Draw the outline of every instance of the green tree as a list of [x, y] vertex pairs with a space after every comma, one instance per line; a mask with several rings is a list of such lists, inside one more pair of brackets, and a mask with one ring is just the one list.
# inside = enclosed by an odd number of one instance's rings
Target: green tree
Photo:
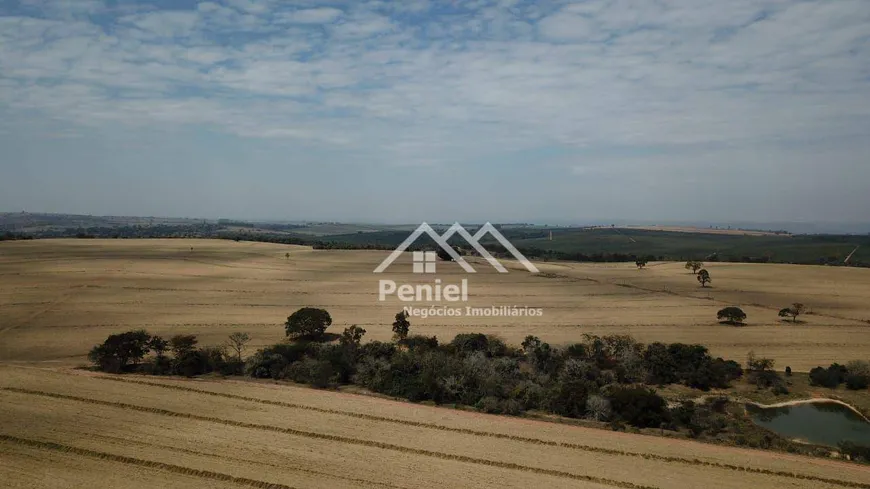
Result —
[[782, 380], [777, 373], [773, 370], [775, 363], [773, 359], [763, 358], [758, 358], [753, 351], [750, 351], [747, 357], [747, 381], [759, 387], [772, 387], [783, 384]]
[[175, 358], [178, 359], [194, 351], [198, 341], [195, 335], [176, 335], [170, 338], [169, 344]]
[[747, 316], [745, 312], [738, 307], [725, 307], [717, 312], [717, 317], [719, 320], [729, 324], [738, 325], [742, 325]]
[[241, 364], [242, 362], [242, 353], [245, 347], [250, 340], [250, 336], [246, 333], [242, 332], [235, 332], [228, 336], [228, 345], [232, 350], [236, 352], [237, 361]]
[[392, 325], [392, 330], [394, 334], [394, 339], [400, 341], [406, 339], [409, 333], [410, 326], [409, 316], [407, 312], [403, 310], [395, 315], [395, 319]]
[[646, 266], [648, 262], [647, 259], [643, 258], [638, 258], [640, 259], [636, 259], [636, 266], [639, 268], [637, 269], [642, 269]]
[[352, 327], [347, 328], [343, 331], [339, 340], [340, 345], [347, 348], [357, 349], [360, 345], [362, 338], [365, 334], [366, 330], [355, 325], [350, 326]]
[[687, 270], [691, 270], [693, 273], [697, 274], [698, 270], [702, 268], [703, 267], [703, 263], [699, 261], [695, 260], [690, 260], [686, 262], [685, 267]]
[[805, 311], [805, 305], [801, 303], [793, 303], [791, 307], [784, 308], [779, 311], [778, 315], [783, 318], [790, 317], [792, 318], [792, 322], [797, 322], [797, 317]]
[[155, 354], [159, 358], [163, 358], [168, 350], [169, 348], [169, 342], [161, 337], [156, 335], [151, 337], [148, 346]]
[[94, 346], [87, 357], [101, 370], [116, 373], [122, 371], [131, 364], [139, 363], [149, 351], [152, 337], [144, 330], [136, 330], [118, 334], [110, 335], [102, 344]]
[[[437, 256], [440, 260], [445, 261], [453, 261], [453, 258], [447, 250], [441, 247], [439, 247], [436, 251]], [[461, 255], [461, 249], [456, 246], [451, 246], [451, 248], [457, 255]]]
[[702, 287], [706, 287], [706, 284], [712, 282], [709, 272], [705, 269], [700, 269], [696, 274], [697, 280], [701, 283]]
[[323, 309], [308, 307], [304, 307], [299, 309], [290, 316], [285, 323], [285, 333], [287, 337], [293, 340], [307, 339], [308, 340], [315, 340], [321, 338], [327, 329], [332, 323], [332, 319], [329, 313]]

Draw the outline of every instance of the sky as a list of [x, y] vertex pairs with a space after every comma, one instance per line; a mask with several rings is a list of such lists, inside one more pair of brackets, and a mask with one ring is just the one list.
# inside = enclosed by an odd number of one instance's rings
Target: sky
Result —
[[507, 0], [298, 1], [258, 0], [124, 2], [91, 0], [0, 0], [0, 211], [254, 219], [323, 220], [366, 222], [579, 222], [608, 218], [632, 221], [870, 222], [870, 0], [649, 0], [529, 1]]

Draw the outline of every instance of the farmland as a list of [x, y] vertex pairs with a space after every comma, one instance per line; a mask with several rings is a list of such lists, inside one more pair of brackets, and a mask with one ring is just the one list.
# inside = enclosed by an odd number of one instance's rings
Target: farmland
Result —
[[[366, 339], [389, 340], [391, 320], [404, 305], [394, 297], [377, 301], [378, 278], [418, 284], [431, 283], [431, 278], [411, 273], [411, 257], [403, 256], [381, 276], [370, 273], [388, 254], [382, 251], [313, 250], [307, 247], [219, 240], [42, 240], [0, 243], [0, 446], [0, 476], [8, 487], [467, 487], [772, 487], [870, 487], [868, 468], [843, 462], [596, 429], [407, 403], [384, 398], [255, 381], [104, 375], [72, 368], [86, 363], [87, 350], [113, 333], [139, 328], [167, 336], [178, 333], [196, 334], [204, 345], [221, 343], [231, 332], [244, 331], [252, 336], [251, 350], [283, 340], [282, 323], [293, 310], [306, 306], [327, 308], [334, 320], [330, 333], [357, 323], [368, 331]], [[457, 264], [439, 262], [437, 277], [447, 284], [468, 277], [470, 306], [508, 305], [542, 308], [543, 317], [411, 317], [412, 331], [448, 340], [459, 332], [484, 332], [518, 345], [530, 333], [557, 345], [580, 340], [583, 334], [629, 334], [642, 341], [702, 343], [715, 355], [742, 361], [751, 349], [798, 371], [864, 356], [870, 348], [869, 269], [763, 264], [709, 263], [712, 287], [702, 288], [681, 263], [653, 262], [641, 271], [632, 264], [543, 263], [540, 275], [529, 274], [516, 263], [506, 263], [511, 273], [497, 274], [482, 259], [468, 259], [478, 272], [467, 277]], [[715, 312], [725, 305], [740, 305], [750, 316], [745, 327], [719, 325]], [[810, 310], [795, 323], [777, 318], [777, 310], [794, 302], [804, 302]]]
[[[305, 306], [326, 308], [333, 317], [332, 333], [355, 323], [368, 331], [367, 339], [389, 340], [391, 317], [405, 305], [392, 296], [384, 303], [377, 300], [378, 278], [415, 283], [430, 283], [426, 276], [411, 274], [410, 256], [401, 258], [381, 276], [370, 273], [388, 253], [380, 251], [313, 250], [305, 247], [213, 240], [37, 240], [0, 244], [0, 339], [0, 360], [17, 362], [50, 361], [58, 365], [81, 365], [89, 348], [112, 333], [142, 327], [156, 334], [195, 333], [204, 344], [221, 342], [231, 331], [247, 331], [253, 338], [252, 348], [274, 343], [284, 337], [281, 324], [292, 311]], [[516, 269], [501, 275], [473, 257], [470, 261], [479, 272], [469, 277], [469, 306], [526, 306], [544, 309], [544, 317], [440, 317], [412, 318], [412, 332], [447, 339], [460, 332], [495, 334], [516, 345], [530, 333], [557, 345], [576, 341], [584, 334], [629, 334], [644, 342], [661, 341], [705, 344], [716, 355], [742, 361], [750, 350], [801, 371], [838, 361], [863, 358], [870, 347], [870, 310], [865, 299], [870, 295], [870, 269], [763, 264], [707, 263], [713, 286], [702, 289], [681, 263], [653, 263], [641, 271], [632, 264], [543, 263], [539, 276]], [[718, 325], [715, 312], [726, 304], [742, 307], [748, 314], [747, 326], [740, 328]], [[797, 324], [783, 321], [775, 313], [793, 302], [804, 302], [810, 310]], [[447, 283], [466, 277], [457, 264], [439, 263], [437, 276]]]
[[[611, 432], [401, 403], [389, 400], [287, 386], [231, 381], [140, 380], [131, 376], [121, 378], [67, 371], [1, 366], [0, 415], [5, 419], [0, 437], [0, 470], [7, 487], [66, 487], [97, 486], [144, 487], [168, 484], [178, 487], [508, 487], [695, 487], [701, 483], [712, 488], [868, 487], [868, 469], [839, 462], [705, 445], [693, 442]], [[31, 470], [34, 460], [40, 460], [40, 471]]]

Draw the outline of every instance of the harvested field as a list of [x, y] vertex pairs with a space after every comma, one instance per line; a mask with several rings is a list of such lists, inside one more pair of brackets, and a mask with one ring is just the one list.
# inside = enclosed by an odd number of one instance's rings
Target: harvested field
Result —
[[[128, 376], [120, 378], [67, 370], [8, 366], [0, 368], [0, 415], [5, 421], [0, 432], [0, 473], [11, 487], [74, 487], [94, 482], [93, 473], [108, 473], [123, 488], [170, 482], [174, 486], [205, 487], [533, 487], [697, 487], [698, 483], [710, 488], [870, 487], [870, 471], [864, 467], [832, 461], [706, 445], [685, 441], [604, 431], [408, 404], [375, 398], [287, 386], [234, 381], [180, 380]], [[40, 461], [39, 475], [30, 467], [35, 459]]]
[[[646, 488], [698, 487], [727, 488], [870, 488], [870, 469], [835, 461], [701, 444], [693, 442], [431, 407], [366, 396], [263, 382], [104, 375], [70, 368], [85, 363], [88, 349], [112, 333], [141, 327], [158, 334], [193, 333], [205, 344], [217, 344], [233, 331], [250, 332], [254, 348], [281, 340], [285, 316], [302, 306], [325, 307], [334, 317], [333, 332], [355, 323], [369, 330], [366, 338], [389, 339], [391, 318], [404, 305], [393, 297], [382, 303], [376, 299], [379, 278], [421, 284], [432, 278], [410, 273], [410, 257], [403, 257], [381, 276], [370, 273], [387, 253], [363, 251], [317, 251], [302, 247], [212, 240], [46, 240], [0, 243], [0, 437], [0, 475], [6, 488], [67, 487], [315, 488], [534, 487]], [[769, 265], [710, 264], [715, 288], [701, 289], [681, 264], [657, 263], [639, 271], [632, 265], [540, 264], [542, 274], [532, 275], [508, 263], [511, 273], [499, 275], [478, 259], [469, 260], [479, 272], [468, 277], [471, 306], [512, 305], [543, 308], [544, 317], [412, 318], [412, 331], [448, 339], [458, 332], [483, 331], [516, 343], [530, 333], [557, 344], [575, 341], [585, 333], [629, 333], [644, 341], [682, 341], [708, 344], [715, 354], [740, 359], [751, 349], [799, 369], [860, 356], [868, 349], [867, 270]], [[724, 304], [738, 304], [750, 313], [749, 325], [743, 329], [717, 325], [714, 312]], [[779, 321], [775, 311], [793, 301], [806, 302], [814, 312], [798, 325]], [[437, 277], [447, 284], [465, 278], [457, 264], [439, 263]]]
[[[303, 247], [230, 241], [169, 239], [165, 240], [44, 240], [0, 243], [0, 361], [41, 362], [65, 365], [83, 364], [88, 349], [112, 333], [143, 327], [156, 334], [192, 333], [205, 344], [222, 342], [233, 330], [250, 332], [255, 348], [283, 338], [282, 322], [299, 306], [325, 307], [333, 316], [332, 332], [356, 323], [368, 331], [366, 339], [389, 339], [392, 316], [406, 304], [392, 297], [379, 303], [377, 293], [379, 278], [411, 283], [431, 283], [431, 276], [411, 274], [410, 256], [400, 258], [384, 275], [370, 273], [388, 254], [380, 251], [313, 250]], [[543, 309], [544, 317], [440, 317], [412, 318], [412, 332], [447, 339], [460, 332], [490, 332], [517, 344], [530, 333], [557, 345], [578, 340], [584, 334], [630, 334], [643, 341], [703, 343], [716, 355], [742, 361], [750, 350], [798, 370], [865, 357], [870, 348], [870, 269], [764, 264], [709, 263], [713, 287], [702, 288], [680, 263], [652, 263], [643, 271], [630, 264], [594, 264], [560, 263], [539, 264], [542, 274], [534, 276], [509, 264], [512, 273], [498, 274], [480, 259], [469, 259], [479, 272], [468, 277], [470, 306], [529, 306]], [[726, 305], [741, 306], [749, 315], [747, 327], [737, 328], [717, 324], [715, 311]], [[796, 324], [780, 320], [775, 313], [793, 302], [804, 302], [811, 311]], [[457, 264], [438, 263], [438, 277], [445, 283], [457, 282], [466, 277]]]

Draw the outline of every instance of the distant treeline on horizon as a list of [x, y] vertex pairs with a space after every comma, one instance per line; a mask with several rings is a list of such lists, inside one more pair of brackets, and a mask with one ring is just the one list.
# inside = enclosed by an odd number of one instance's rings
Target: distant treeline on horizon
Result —
[[[852, 266], [870, 267], [870, 235], [766, 235], [716, 234], [602, 227], [594, 228], [542, 228], [496, 226], [529, 259], [543, 261], [611, 262], [703, 260], [728, 262], [845, 265], [846, 258], [855, 251], [848, 264]], [[30, 230], [15, 230], [0, 222], [0, 241], [53, 238], [99, 238], [122, 239], [163, 238], [211, 238], [310, 246], [315, 249], [378, 250], [392, 250], [408, 237], [408, 231], [395, 229], [327, 235], [316, 235], [299, 232], [308, 226], [297, 224], [266, 224], [224, 220], [218, 222], [178, 220], [173, 223], [63, 227], [62, 220]], [[509, 257], [507, 250], [493, 238], [484, 238], [480, 243], [496, 257]], [[424, 234], [410, 249], [415, 250], [434, 250], [438, 245]], [[474, 251], [458, 236], [448, 241], [460, 251], [470, 254]]]

